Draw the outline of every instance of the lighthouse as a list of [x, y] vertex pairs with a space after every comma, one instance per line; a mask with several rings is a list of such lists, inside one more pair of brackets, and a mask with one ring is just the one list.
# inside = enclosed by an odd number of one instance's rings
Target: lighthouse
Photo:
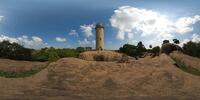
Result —
[[97, 23], [95, 28], [96, 30], [96, 49], [97, 51], [101, 51], [104, 50], [104, 27], [102, 23]]

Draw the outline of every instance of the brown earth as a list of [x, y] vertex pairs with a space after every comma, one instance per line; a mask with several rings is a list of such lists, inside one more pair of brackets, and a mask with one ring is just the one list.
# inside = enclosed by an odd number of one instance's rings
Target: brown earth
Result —
[[180, 52], [174, 52], [169, 55], [181, 61], [181, 62], [185, 62], [183, 63], [187, 65], [185, 66], [189, 66], [197, 69], [200, 70], [200, 59], [195, 57], [192, 57], [188, 55], [186, 55]]
[[79, 58], [84, 60], [93, 61], [117, 61], [121, 60], [122, 56], [122, 55], [123, 54], [112, 51], [86, 51], [88, 52], [84, 52], [79, 55]]
[[164, 54], [159, 57], [152, 58], [145, 58], [138, 60], [132, 60], [128, 63], [106, 62], [88, 61], [75, 58], [65, 58], [61, 59], [54, 63], [52, 63], [45, 69], [35, 75], [31, 77], [23, 78], [6, 78], [0, 77], [0, 96], [1, 100], [5, 99], [20, 100], [33, 100], [37, 99], [42, 100], [48, 99], [53, 100], [145, 100], [196, 100], [200, 100], [200, 77], [192, 75], [181, 70], [177, 68], [174, 64], [173, 60]]
[[18, 61], [6, 59], [0, 59], [0, 71], [11, 72], [16, 72], [27, 71], [31, 70], [38, 69], [45, 66], [47, 63], [48, 62], [37, 62], [23, 61]]

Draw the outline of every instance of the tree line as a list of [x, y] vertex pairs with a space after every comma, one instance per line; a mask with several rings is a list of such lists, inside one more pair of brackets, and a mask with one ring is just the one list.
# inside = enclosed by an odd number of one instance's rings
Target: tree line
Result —
[[[0, 58], [12, 59], [17, 60], [39, 61], [55, 61], [60, 58], [69, 57], [77, 57], [78, 55], [86, 50], [91, 50], [91, 48], [87, 47], [88, 48], [80, 47], [75, 48], [77, 49], [63, 48], [63, 49], [51, 47], [47, 48], [43, 48], [39, 50], [32, 49], [23, 47], [23, 46], [17, 43], [11, 43], [8, 41], [3, 41], [1, 42], [0, 43]], [[153, 54], [153, 56], [157, 56], [161, 53], [165, 53], [168, 54], [176, 50], [180, 51], [191, 56], [198, 57], [200, 58], [200, 43], [198, 43], [190, 41], [189, 42], [184, 44], [182, 48], [176, 44], [178, 44], [180, 43], [178, 39], [173, 39], [173, 42], [175, 43], [170, 43], [169, 40], [164, 40], [162, 46], [162, 47], [157, 46], [153, 47], [151, 46], [153, 45], [149, 45], [149, 49], [146, 49], [142, 42], [139, 42], [137, 45], [125, 44], [121, 47], [120, 47], [118, 51], [120, 52], [136, 58], [141, 57], [143, 56], [145, 52]]]
[[79, 47], [75, 49], [64, 48], [62, 49], [59, 48], [57, 49], [53, 47], [47, 48], [43, 48], [39, 50], [32, 49], [23, 47], [23, 46], [17, 43], [11, 43], [8, 41], [3, 41], [1, 42], [0, 43], [0, 58], [12, 59], [16, 60], [20, 60], [35, 61], [55, 61], [60, 58], [67, 57], [75, 57], [79, 55], [79, 53], [84, 52], [85, 50], [85, 48], [81, 47]]
[[171, 42], [168, 40], [164, 40], [161, 47], [158, 46], [152, 47], [152, 45], [149, 45], [149, 49], [146, 49], [142, 42], [140, 41], [137, 45], [125, 44], [121, 47], [120, 47], [118, 51], [122, 53], [124, 53], [128, 55], [136, 58], [137, 59], [138, 57], [142, 57], [142, 56], [146, 51], [146, 53], [150, 53], [154, 55], [152, 56], [157, 56], [161, 53], [164, 53], [169, 54], [174, 51], [180, 51], [191, 56], [198, 57], [200, 58], [200, 42], [198, 43], [190, 41], [184, 44], [183, 47], [181, 47], [177, 44], [180, 44], [180, 41], [177, 39], [173, 39], [173, 43], [169, 43]]
[[140, 41], [136, 46], [134, 45], [129, 44], [125, 44], [121, 47], [119, 48], [119, 52], [124, 53], [128, 55], [136, 58], [137, 59], [143, 56], [145, 52], [152, 53], [154, 57], [155, 56], [159, 55], [160, 49], [160, 47], [158, 46], [152, 47], [152, 45], [149, 46], [150, 49], [146, 49], [142, 42]]

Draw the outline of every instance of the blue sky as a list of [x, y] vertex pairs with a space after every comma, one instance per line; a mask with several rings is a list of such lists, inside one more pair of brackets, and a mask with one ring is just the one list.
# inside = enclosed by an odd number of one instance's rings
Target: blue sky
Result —
[[171, 40], [175, 38], [179, 39], [182, 44], [190, 40], [196, 42], [200, 42], [200, 22], [200, 8], [198, 4], [200, 4], [200, 0], [97, 0], [28, 0], [0, 0], [0, 41], [4, 40], [8, 40], [22, 44], [27, 47], [38, 48], [48, 46], [52, 46], [62, 48], [75, 48], [79, 46], [90, 46], [94, 47], [95, 37], [95, 32], [94, 28], [96, 23], [100, 22], [104, 23], [105, 29], [105, 49], [117, 49], [125, 43], [135, 44], [139, 41], [143, 41], [146, 47], [150, 44], [154, 46], [159, 45], [165, 39]]

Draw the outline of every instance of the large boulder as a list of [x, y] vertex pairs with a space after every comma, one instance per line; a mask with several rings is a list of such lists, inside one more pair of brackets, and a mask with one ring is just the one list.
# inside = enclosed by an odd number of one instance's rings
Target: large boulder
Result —
[[91, 61], [118, 61], [122, 59], [122, 56], [123, 54], [113, 51], [88, 51], [81, 53], [79, 56], [80, 59]]
[[162, 45], [161, 49], [161, 53], [164, 53], [169, 54], [173, 52], [174, 51], [178, 51], [182, 52], [182, 48], [180, 46], [170, 43], [166, 43]]

